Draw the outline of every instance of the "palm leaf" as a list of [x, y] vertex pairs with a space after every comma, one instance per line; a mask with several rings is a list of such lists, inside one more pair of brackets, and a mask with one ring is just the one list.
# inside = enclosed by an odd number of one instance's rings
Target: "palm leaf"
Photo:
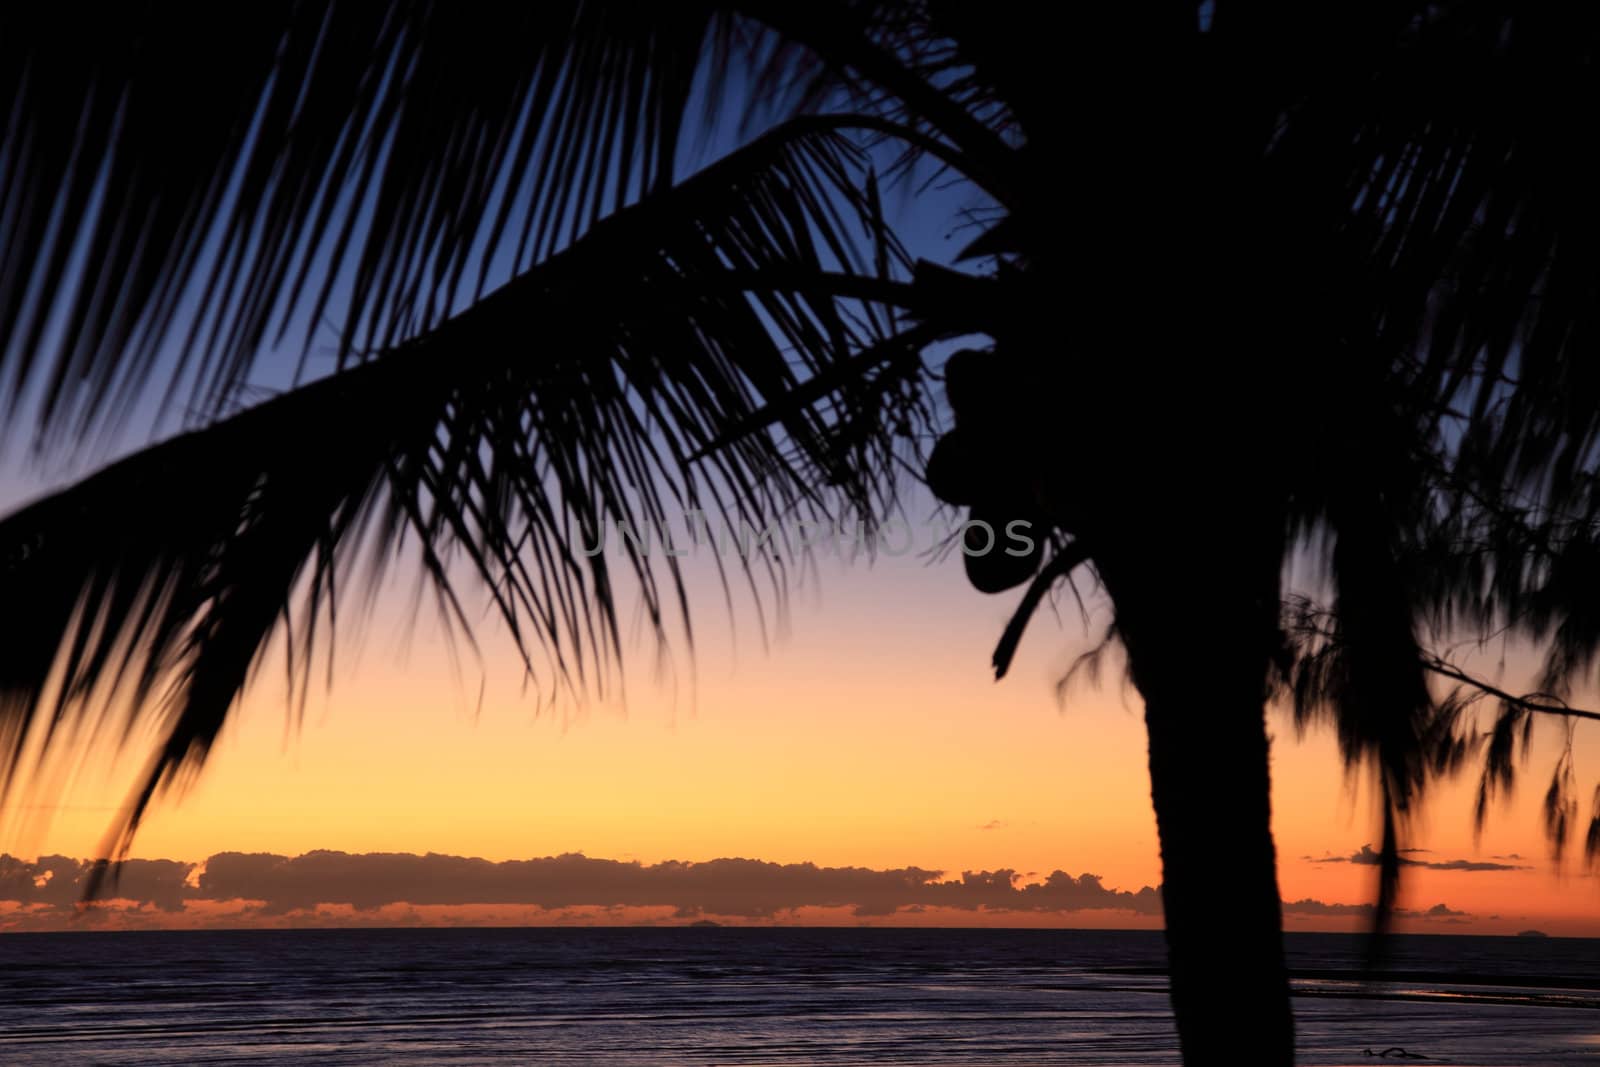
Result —
[[488, 8], [429, 2], [308, 4], [271, 0], [234, 14], [200, 3], [8, 5], [0, 18], [0, 112], [9, 116], [0, 142], [0, 395], [13, 408], [36, 388], [44, 425], [79, 429], [114, 401], [128, 402], [153, 380], [152, 370], [176, 344], [178, 370], [190, 372], [197, 399], [214, 411], [259, 353], [288, 328], [315, 329], [340, 286], [342, 354], [384, 348], [439, 321], [485, 279], [491, 259], [516, 253], [526, 267], [603, 215], [671, 179], [680, 124], [708, 32], [719, 18], [710, 5], [558, 2]]
[[904, 52], [904, 5], [860, 2], [814, 5], [563, 1], [489, 8], [425, 1], [317, 4], [268, 0], [239, 18], [200, 3], [8, 5], [0, 20], [0, 272], [0, 399], [14, 415], [35, 400], [41, 426], [55, 445], [119, 419], [157, 382], [186, 383], [195, 411], [225, 411], [259, 354], [298, 334], [303, 351], [336, 308], [339, 359], [381, 350], [440, 323], [489, 281], [541, 261], [609, 213], [671, 182], [686, 105], [698, 91], [711, 109], [803, 70], [810, 88], [784, 107], [819, 104], [835, 85], [864, 86], [859, 117], [997, 190], [1013, 180], [1014, 156], [958, 94], [930, 82]]
[[[8, 786], [18, 781], [20, 754], [36, 739], [47, 756], [157, 725], [162, 739], [110, 850], [120, 855], [152, 798], [197, 770], [278, 627], [285, 629], [291, 669], [307, 670], [360, 557], [374, 582], [405, 545], [415, 542], [445, 612], [464, 627], [451, 560], [457, 554], [484, 585], [541, 683], [577, 688], [615, 675], [622, 652], [613, 561], [580, 550], [600, 542], [608, 523], [642, 529], [694, 508], [755, 527], [801, 508], [820, 515], [833, 505], [817, 485], [840, 480], [843, 497], [868, 510], [892, 506], [891, 465], [867, 453], [893, 447], [893, 426], [925, 415], [913, 363], [860, 307], [859, 295], [892, 296], [911, 287], [875, 272], [886, 249], [900, 275], [909, 268], [862, 193], [863, 159], [828, 119], [791, 122], [694, 178], [598, 224], [576, 244], [444, 323], [362, 365], [291, 391], [233, 417], [152, 447], [0, 521], [0, 644], [0, 743]], [[877, 378], [878, 418], [824, 396], [783, 413], [780, 432], [721, 436], [840, 363]], [[689, 609], [677, 561], [629, 548], [621, 562], [658, 634]], [[751, 582], [764, 571], [780, 596], [784, 546], [743, 563]], [[853, 453], [842, 460], [837, 437], [848, 428]], [[864, 350], [883, 353], [866, 368], [855, 356]]]

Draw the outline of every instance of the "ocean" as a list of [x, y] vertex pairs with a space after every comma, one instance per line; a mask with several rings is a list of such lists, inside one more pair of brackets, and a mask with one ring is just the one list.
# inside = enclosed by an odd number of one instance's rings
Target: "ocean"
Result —
[[[278, 1063], [448, 1065], [493, 1064], [1171, 1064], [1179, 1061], [1166, 998], [1161, 934], [1129, 931], [680, 928], [422, 929], [0, 934], [0, 1065]], [[1368, 986], [1358, 976], [1365, 941], [1351, 934], [1290, 934], [1300, 1061], [1305, 1064], [1386, 1063], [1367, 1054], [1401, 1046], [1427, 1064], [1544, 1065], [1600, 1059], [1600, 940], [1399, 935], [1393, 942], [1390, 981]]]

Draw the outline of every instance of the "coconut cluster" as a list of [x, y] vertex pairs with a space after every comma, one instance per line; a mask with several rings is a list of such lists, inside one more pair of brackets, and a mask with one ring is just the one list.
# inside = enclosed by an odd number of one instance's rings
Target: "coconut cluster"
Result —
[[[925, 479], [936, 497], [947, 504], [967, 509], [963, 554], [967, 578], [976, 589], [995, 594], [1027, 582], [1039, 568], [1050, 525], [1038, 505], [1029, 449], [1018, 428], [1022, 424], [1014, 397], [1016, 377], [1005, 354], [993, 348], [968, 348], [953, 353], [944, 365], [945, 391], [956, 425], [939, 438], [927, 461]], [[1015, 523], [1025, 523], [1026, 540], [1002, 536]]]

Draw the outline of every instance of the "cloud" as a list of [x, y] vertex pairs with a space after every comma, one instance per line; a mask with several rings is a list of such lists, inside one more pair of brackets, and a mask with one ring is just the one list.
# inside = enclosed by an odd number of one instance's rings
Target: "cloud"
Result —
[[548, 909], [580, 905], [673, 907], [682, 918], [706, 914], [762, 919], [804, 907], [851, 907], [859, 916], [883, 916], [912, 905], [994, 910], [1069, 911], [1107, 907], [1158, 915], [1159, 895], [1148, 886], [1135, 893], [1105, 888], [1096, 875], [1071, 876], [1057, 870], [1042, 883], [1020, 886], [1014, 870], [963, 872], [959, 879], [944, 881], [944, 872], [913, 867], [883, 870], [765, 862], [751, 859], [719, 859], [698, 863], [669, 861], [652, 865], [591, 858], [578, 854], [500, 863], [442, 855], [311, 853], [292, 858], [267, 854], [224, 853], [209, 858], [198, 880], [197, 895], [218, 900], [240, 898], [262, 900], [270, 913], [335, 903], [365, 910], [403, 901], [412, 904], [526, 904]]
[[[1133, 892], [1106, 887], [1095, 874], [1071, 875], [1057, 870], [1040, 882], [1025, 884], [1014, 870], [968, 871], [949, 879], [943, 871], [910, 867], [880, 870], [856, 867], [821, 867], [810, 863], [780, 864], [736, 857], [697, 863], [670, 861], [649, 865], [572, 854], [507, 862], [435, 854], [311, 852], [298, 856], [230, 852], [213, 855], [200, 865], [163, 861], [129, 861], [117, 887], [116, 898], [165, 911], [181, 910], [187, 901], [251, 901], [261, 917], [339, 905], [363, 913], [399, 904], [413, 906], [512, 905], [552, 910], [575, 907], [668, 907], [682, 919], [709, 914], [763, 921], [804, 908], [848, 908], [861, 917], [887, 916], [911, 907], [1046, 913], [1112, 909], [1157, 917], [1161, 910], [1159, 892], [1148, 886]], [[7, 856], [0, 859], [0, 902], [65, 911], [77, 907], [92, 864], [53, 855], [30, 863]]]
[[1531, 870], [1532, 866], [1524, 865], [1457, 859], [1444, 862], [1432, 862], [1421, 865], [1428, 869], [1437, 870], [1468, 871], [1512, 871]]
[[[1407, 854], [1429, 853], [1428, 849], [1402, 849], [1400, 860], [1401, 865], [1434, 870], [1457, 871], [1499, 871], [1528, 870], [1533, 868], [1525, 865], [1497, 862], [1456, 859], [1441, 861], [1428, 861], [1406, 858]], [[1366, 843], [1355, 853], [1349, 856], [1302, 857], [1307, 861], [1317, 863], [1349, 863], [1361, 865], [1378, 866], [1381, 862], [1381, 854]], [[1517, 854], [1493, 858], [1496, 859], [1522, 859]]]
[[[0, 855], [0, 901], [72, 909], [81, 901], [90, 873], [104, 861], [83, 861], [57, 855], [45, 856], [30, 864], [7, 855]], [[176, 861], [135, 859], [126, 861], [121, 868], [112, 895], [170, 912], [182, 910], [187, 892], [185, 882], [195, 865]]]
[[[1306, 898], [1296, 901], [1284, 901], [1283, 910], [1286, 915], [1321, 917], [1346, 917], [1371, 918], [1375, 913], [1375, 905], [1370, 903], [1357, 904], [1327, 903], [1310, 898]], [[1440, 902], [1430, 908], [1421, 910], [1402, 908], [1395, 909], [1395, 917], [1405, 919], [1449, 920], [1467, 917], [1469, 913], [1452, 909]]]
[[[293, 922], [360, 925], [460, 921], [468, 912], [497, 915], [503, 922], [637, 920], [650, 910], [649, 921], [686, 921], [711, 916], [746, 922], [817, 921], [822, 912], [868, 920], [935, 913], [960, 921], [961, 914], [1013, 917], [1021, 925], [1087, 912], [1113, 911], [1156, 921], [1162, 916], [1161, 890], [1147, 885], [1133, 891], [1106, 886], [1099, 875], [1054, 871], [1041, 879], [1009, 869], [947, 873], [913, 866], [885, 869], [774, 863], [742, 858], [648, 864], [592, 858], [579, 854], [500, 862], [441, 854], [313, 852], [295, 856], [225, 851], [198, 865], [165, 860], [129, 860], [115, 892], [119, 904], [91, 910], [90, 921], [162, 925], [163, 915], [200, 923], [243, 925]], [[93, 864], [55, 855], [29, 862], [0, 856], [0, 926], [58, 924], [81, 912], [79, 901]], [[1300, 916], [1371, 916], [1372, 905], [1327, 903], [1309, 899], [1284, 904], [1285, 913]], [[1399, 912], [1402, 917], [1442, 919], [1463, 914], [1438, 905], [1425, 912]]]
[[1002, 828], [1005, 824], [1001, 819], [993, 819], [977, 827], [977, 829], [984, 831], [994, 830]]
[[1436, 918], [1445, 917], [1465, 917], [1468, 913], [1461, 911], [1451, 909], [1443, 903], [1440, 903], [1420, 914], [1424, 917]]

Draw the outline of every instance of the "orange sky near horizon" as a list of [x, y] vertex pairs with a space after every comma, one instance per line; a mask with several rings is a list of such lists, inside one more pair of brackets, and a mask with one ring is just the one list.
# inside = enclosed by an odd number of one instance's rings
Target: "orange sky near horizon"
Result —
[[[818, 584], [796, 592], [786, 633], [764, 652], [752, 627], [730, 628], [718, 590], [700, 589], [694, 693], [681, 655], [676, 673], [656, 679], [642, 650], [630, 662], [628, 701], [539, 709], [494, 621], [485, 624], [484, 698], [477, 709], [477, 674], [453, 678], [436, 625], [425, 615], [405, 655], [393, 617], [381, 611], [357, 656], [343, 643], [332, 692], [314, 685], [303, 730], [287, 736], [280, 657], [272, 657], [198, 783], [181, 802], [161, 803], [138, 834], [133, 855], [197, 861], [217, 852], [429, 852], [503, 860], [568, 854], [651, 863], [735, 857], [836, 867], [1014, 870], [1028, 883], [1056, 870], [1099, 875], [1107, 887], [1134, 891], [1161, 881], [1138, 698], [1115, 677], [1079, 684], [1058, 704], [1054, 683], [1088, 642], [1068, 596], [1057, 620], [1040, 613], [1007, 680], [993, 683], [987, 660], [1016, 595], [982, 596], [967, 587], [958, 562], [901, 557], [851, 565], [824, 560]], [[1600, 937], [1600, 885], [1581, 866], [1581, 841], [1559, 871], [1550, 863], [1538, 811], [1561, 731], [1551, 723], [1511, 802], [1475, 842], [1471, 822], [1473, 775], [1436, 791], [1410, 844], [1432, 850], [1426, 861], [1521, 856], [1529, 871], [1408, 870], [1402, 904], [1420, 910], [1443, 902], [1467, 920], [1402, 923], [1401, 929], [1510, 934], [1533, 926], [1554, 934]], [[1374, 867], [1308, 859], [1349, 855], [1378, 836], [1365, 792], [1350, 790], [1327, 730], [1299, 739], [1281, 712], [1273, 717], [1274, 824], [1283, 897], [1356, 905], [1372, 900]], [[88, 765], [54, 812], [10, 813], [0, 852], [94, 856], [137, 767], [132, 758]], [[964, 918], [998, 925], [1141, 926], [1151, 922], [1125, 912], [1075, 912], [1058, 917]], [[1579, 729], [1580, 795], [1600, 769], [1600, 740]], [[1363, 929], [1364, 919], [1290, 916], [1289, 929]], [[930, 913], [892, 921], [950, 923], [962, 917]], [[1218, 828], [1218, 877], [1227, 877], [1227, 841]]]

